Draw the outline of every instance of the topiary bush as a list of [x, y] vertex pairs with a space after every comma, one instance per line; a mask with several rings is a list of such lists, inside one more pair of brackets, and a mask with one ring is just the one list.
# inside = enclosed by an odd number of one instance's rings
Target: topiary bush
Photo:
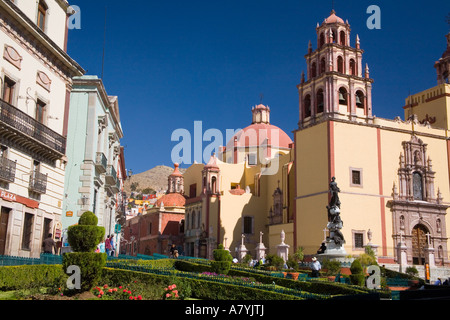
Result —
[[351, 274], [349, 277], [352, 284], [360, 286], [364, 286], [365, 278], [365, 276], [363, 268], [360, 261], [356, 258], [352, 263], [350, 268]]
[[105, 235], [105, 228], [103, 227], [97, 226], [98, 220], [94, 213], [87, 211], [79, 218], [78, 225], [70, 226], [68, 229], [68, 241], [74, 252], [63, 254], [63, 268], [67, 273], [67, 268], [72, 265], [78, 266], [80, 268], [81, 284], [81, 288], [75, 288], [83, 291], [91, 290], [93, 284], [97, 281], [101, 271], [106, 263], [106, 253], [98, 253], [94, 252], [98, 245]]
[[228, 250], [225, 250], [222, 244], [219, 244], [218, 248], [214, 250], [213, 249], [213, 253], [214, 261], [211, 262], [211, 266], [214, 272], [225, 275], [229, 272], [233, 258]]
[[97, 226], [98, 220], [94, 213], [87, 211], [79, 218], [78, 225], [70, 226], [68, 229], [68, 241], [74, 252], [92, 252], [96, 249], [98, 244], [101, 242], [105, 235], [105, 228]]

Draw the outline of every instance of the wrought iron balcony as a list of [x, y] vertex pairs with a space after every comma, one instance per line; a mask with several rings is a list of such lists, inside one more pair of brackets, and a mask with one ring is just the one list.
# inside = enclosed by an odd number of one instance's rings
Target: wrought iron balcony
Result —
[[96, 170], [100, 173], [105, 173], [107, 169], [107, 159], [103, 152], [97, 152], [96, 155], [95, 166]]
[[42, 173], [37, 170], [31, 172], [29, 186], [29, 190], [38, 193], [43, 194], [46, 192], [47, 180], [47, 175], [46, 175]]
[[7, 182], [14, 182], [15, 178], [16, 164], [16, 162], [6, 158], [0, 157], [0, 180]]
[[118, 193], [120, 190], [120, 181], [117, 177], [116, 182], [116, 183], [111, 185], [111, 189], [114, 194]]
[[27, 149], [31, 152], [39, 154], [48, 159], [54, 161], [61, 158], [65, 154], [66, 144], [66, 138], [59, 134], [22, 111], [0, 99], [0, 137], [6, 141], [13, 143]]
[[108, 165], [106, 170], [105, 179], [105, 184], [111, 186], [115, 186], [117, 181], [117, 174], [115, 169], [112, 165]]

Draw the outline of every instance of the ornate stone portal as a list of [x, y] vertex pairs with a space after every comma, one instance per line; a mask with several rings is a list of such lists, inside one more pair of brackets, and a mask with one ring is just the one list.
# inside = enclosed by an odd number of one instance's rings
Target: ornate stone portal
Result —
[[432, 266], [447, 263], [447, 241], [445, 216], [448, 206], [443, 204], [442, 196], [439, 190], [435, 194], [435, 187], [434, 183], [435, 173], [432, 169], [432, 162], [427, 153], [427, 145], [414, 134], [410, 140], [402, 143], [404, 151], [400, 155], [398, 174], [398, 190], [395, 182], [393, 188], [393, 199], [387, 203], [391, 210], [393, 223], [393, 240], [396, 247], [395, 254], [398, 264], [420, 264], [428, 263]]

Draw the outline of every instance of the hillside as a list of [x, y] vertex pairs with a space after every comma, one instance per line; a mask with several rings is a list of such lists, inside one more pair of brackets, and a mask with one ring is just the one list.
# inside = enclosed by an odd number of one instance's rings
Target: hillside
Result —
[[[131, 192], [131, 183], [138, 183], [137, 191], [142, 190], [146, 188], [151, 188], [156, 191], [163, 190], [167, 190], [168, 184], [168, 176], [173, 172], [174, 168], [162, 165], [160, 165], [141, 173], [133, 174], [131, 179], [127, 178], [124, 185], [124, 190], [129, 196]], [[180, 172], [184, 173], [187, 169], [179, 168]]]

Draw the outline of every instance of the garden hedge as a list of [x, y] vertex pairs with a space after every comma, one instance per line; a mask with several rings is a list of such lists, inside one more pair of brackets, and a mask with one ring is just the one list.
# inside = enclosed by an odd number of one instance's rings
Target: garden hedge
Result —
[[64, 286], [69, 276], [65, 274], [61, 265], [23, 265], [21, 266], [6, 266], [0, 267], [0, 291], [27, 289], [32, 289], [44, 287], [51, 288], [58, 288]]
[[[104, 268], [102, 274], [101, 281], [109, 286], [117, 286], [135, 282], [140, 283], [144, 291], [147, 288], [164, 287], [175, 283], [179, 289], [182, 296], [186, 290], [190, 293], [186, 297], [208, 300], [302, 300], [302, 298], [284, 294], [262, 290], [254, 288], [238, 286], [230, 284], [218, 283], [199, 279], [181, 278], [127, 270]], [[154, 296], [154, 292], [142, 292], [141, 295], [145, 298], [150, 296]], [[161, 289], [161, 297], [163, 292]]]

